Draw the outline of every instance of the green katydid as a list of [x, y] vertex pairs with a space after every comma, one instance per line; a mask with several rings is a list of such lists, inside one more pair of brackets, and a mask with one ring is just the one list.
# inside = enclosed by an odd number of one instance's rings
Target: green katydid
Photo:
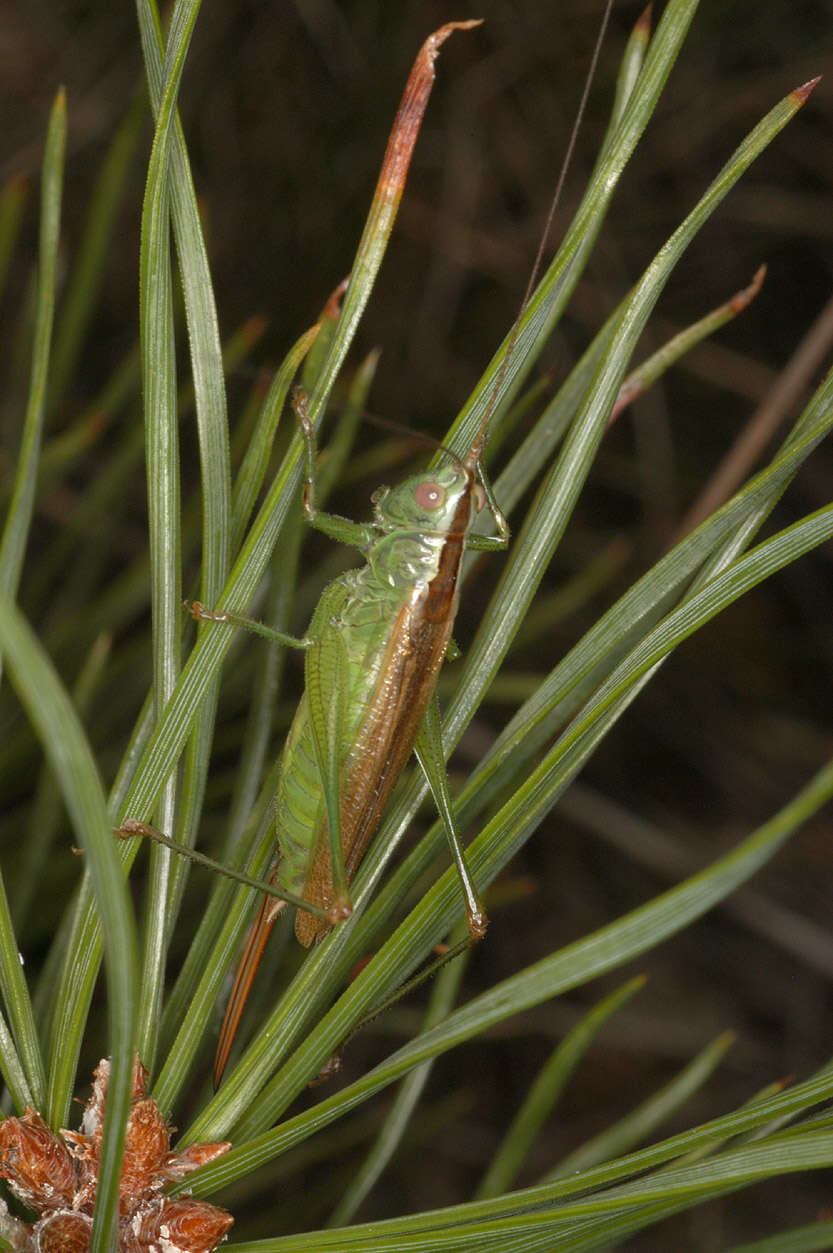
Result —
[[[341, 575], [323, 591], [306, 636], [298, 639], [275, 633], [279, 641], [305, 649], [305, 691], [285, 743], [275, 806], [279, 854], [269, 882], [293, 901], [302, 900], [295, 923], [296, 938], [307, 947], [351, 913], [348, 885], [380, 820], [388, 798], [413, 749], [444, 821], [462, 887], [470, 936], [475, 941], [484, 935], [488, 921], [468, 872], [454, 826], [441, 747], [435, 689], [440, 666], [448, 648], [459, 599], [459, 580], [464, 550], [505, 548], [509, 530], [481, 470], [480, 457], [486, 432], [485, 420], [466, 458], [410, 478], [395, 489], [382, 488], [374, 494], [374, 521], [363, 525], [316, 509], [314, 483], [315, 443], [302, 392], [297, 391], [293, 403], [305, 437], [307, 465], [303, 512], [313, 527], [364, 552], [366, 564]], [[252, 928], [227, 1007], [215, 1061], [215, 1082], [219, 1084], [258, 963], [272, 928], [287, 901], [266, 896]], [[498, 533], [487, 537], [471, 533], [475, 518], [487, 503]], [[194, 606], [195, 616], [227, 621], [229, 616]]]
[[[520, 313], [485, 415], [473, 443], [462, 460], [448, 452], [450, 463], [375, 493], [373, 522], [365, 525], [319, 511], [315, 504], [315, 436], [303, 393], [296, 393], [294, 405], [306, 443], [305, 515], [313, 527], [363, 552], [366, 564], [339, 577], [323, 591], [306, 636], [299, 640], [258, 626], [260, 633], [305, 650], [305, 691], [285, 743], [276, 798], [277, 858], [270, 875], [270, 895], [264, 896], [232, 988], [215, 1059], [215, 1085], [220, 1081], [259, 960], [275, 921], [287, 902], [297, 905], [295, 929], [298, 940], [307, 947], [351, 913], [348, 886], [379, 823], [389, 797], [412, 751], [416, 754], [444, 824], [461, 883], [471, 942], [483, 937], [488, 922], [467, 868], [454, 825], [443, 756], [435, 687], [456, 618], [463, 555], [466, 549], [498, 549], [508, 543], [508, 527], [481, 469], [481, 457], [489, 423], [520, 323]], [[390, 231], [431, 82], [437, 49], [452, 31], [480, 24], [471, 21], [449, 23], [427, 39], [407, 84], [390, 140], [354, 271], [378, 269], [380, 254], [372, 238]], [[472, 524], [487, 505], [498, 529], [493, 537], [475, 534]], [[559, 183], [521, 310], [529, 299], [560, 190]], [[240, 623], [239, 617], [193, 605], [194, 617]]]

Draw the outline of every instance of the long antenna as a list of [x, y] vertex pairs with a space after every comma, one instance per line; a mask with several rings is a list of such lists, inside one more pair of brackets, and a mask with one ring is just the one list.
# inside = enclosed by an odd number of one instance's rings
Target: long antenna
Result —
[[543, 258], [574, 152], [578, 135], [584, 116], [591, 86], [594, 79], [614, 0], [606, 0], [605, 7], [584, 84], [582, 94], [572, 127], [567, 147], [563, 159], [534, 262], [520, 307], [513, 326], [509, 343], [498, 373], [481, 425], [465, 461], [466, 466], [470, 469], [477, 465], [484, 443], [489, 422], [494, 411], [499, 393], [519, 334], [521, 322], [538, 280], [543, 262]]

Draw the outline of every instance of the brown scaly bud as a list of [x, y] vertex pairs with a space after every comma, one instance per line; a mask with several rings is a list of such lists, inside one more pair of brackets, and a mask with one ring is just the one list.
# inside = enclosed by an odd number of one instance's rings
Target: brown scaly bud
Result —
[[12, 1191], [26, 1206], [37, 1211], [52, 1210], [71, 1205], [76, 1188], [76, 1178], [73, 1162], [64, 1143], [48, 1126], [36, 1111], [28, 1107], [22, 1116], [8, 1118], [0, 1124], [0, 1177], [7, 1180]]
[[91, 1216], [71, 1211], [59, 1211], [41, 1219], [35, 1226], [34, 1231], [38, 1253], [85, 1253], [89, 1250], [92, 1225]]
[[149, 1250], [164, 1249], [170, 1253], [204, 1253], [215, 1248], [225, 1237], [234, 1221], [230, 1214], [206, 1202], [189, 1198], [179, 1198], [172, 1200], [163, 1199], [156, 1206], [136, 1215], [131, 1226], [130, 1237], [135, 1243], [122, 1243], [119, 1253], [145, 1253]]
[[170, 1143], [170, 1131], [154, 1100], [147, 1098], [136, 1102], [131, 1110], [126, 1131], [124, 1159], [120, 1184], [120, 1209], [123, 1214], [129, 1212], [134, 1198], [160, 1191], [167, 1180], [163, 1172], [169, 1155]]
[[[4, 1208], [0, 1212], [0, 1232], [17, 1253], [87, 1253], [90, 1243], [110, 1069], [106, 1059], [96, 1068], [92, 1094], [84, 1109], [81, 1131], [53, 1132], [34, 1109], [27, 1109], [22, 1117], [5, 1119], [0, 1125], [0, 1178], [6, 1178], [15, 1195], [39, 1216], [33, 1224], [10, 1218]], [[133, 1068], [130, 1110], [126, 1129], [119, 1197], [118, 1253], [212, 1253], [234, 1223], [231, 1215], [216, 1206], [184, 1196], [172, 1200], [162, 1195], [163, 1188], [225, 1153], [231, 1146], [226, 1142], [195, 1144], [178, 1153], [170, 1150], [171, 1130], [154, 1100], [146, 1094], [147, 1072], [136, 1057]]]

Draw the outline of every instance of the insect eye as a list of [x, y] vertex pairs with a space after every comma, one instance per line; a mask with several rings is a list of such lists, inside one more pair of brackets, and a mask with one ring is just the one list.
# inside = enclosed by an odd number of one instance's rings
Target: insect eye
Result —
[[444, 488], [435, 482], [422, 482], [415, 487], [414, 496], [415, 502], [419, 508], [430, 511], [439, 510], [445, 503], [447, 494]]

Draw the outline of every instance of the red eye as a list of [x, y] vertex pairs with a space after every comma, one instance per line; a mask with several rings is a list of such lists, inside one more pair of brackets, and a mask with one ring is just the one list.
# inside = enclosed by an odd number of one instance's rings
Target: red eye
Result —
[[418, 507], [424, 510], [433, 511], [443, 506], [446, 500], [446, 490], [434, 482], [423, 482], [416, 487], [414, 493], [414, 500]]

